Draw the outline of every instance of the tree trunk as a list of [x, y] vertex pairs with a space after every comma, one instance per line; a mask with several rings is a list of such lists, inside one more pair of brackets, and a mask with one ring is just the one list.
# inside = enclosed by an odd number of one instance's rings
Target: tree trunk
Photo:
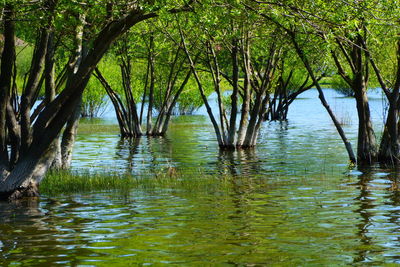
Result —
[[45, 82], [45, 102], [49, 103], [49, 102], [53, 101], [56, 95], [55, 76], [55, 60], [54, 55], [55, 51], [54, 38], [54, 32], [52, 31], [49, 36], [47, 46], [47, 52], [45, 58], [45, 68], [44, 72]]
[[[43, 105], [43, 107], [52, 101], [53, 101], [56, 95], [55, 72], [55, 60], [54, 55], [55, 55], [54, 32], [53, 28], [50, 32], [46, 51], [45, 62], [44, 74], [45, 84], [45, 100], [39, 105]], [[50, 166], [51, 169], [62, 169], [61, 152], [61, 142], [58, 137], [54, 142], [53, 146], [55, 150], [54, 155], [54, 159]], [[37, 116], [36, 114], [31, 116], [31, 120]], [[38, 112], [43, 108], [41, 107], [37, 108]]]
[[146, 135], [150, 135], [152, 131], [152, 113], [154, 100], [154, 96], [155, 76], [155, 68], [154, 63], [155, 65], [154, 59], [155, 61], [154, 54], [154, 38], [152, 35], [150, 38], [149, 56], [150, 66], [150, 77], [149, 98], [148, 105], [147, 120], [147, 124]]
[[70, 118], [67, 122], [65, 129], [63, 133], [61, 144], [61, 168], [64, 169], [69, 169], [71, 165], [72, 159], [73, 146], [74, 146], [78, 128], [81, 111], [82, 99], [80, 99], [73, 113]]
[[4, 47], [2, 53], [0, 71], [1, 69], [0, 78], [0, 178], [6, 174], [9, 170], [9, 156], [7, 148], [7, 126], [6, 122], [7, 114], [7, 106], [9, 103], [9, 99], [11, 91], [12, 82], [15, 60], [15, 32], [14, 11], [14, 7], [8, 3], [4, 9]]
[[149, 76], [150, 68], [150, 62], [148, 62], [147, 65], [146, 75], [144, 89], [142, 97], [140, 112], [139, 124], [142, 125], [143, 120], [143, 116], [144, 108], [146, 97], [148, 85]]
[[386, 121], [379, 148], [379, 152], [378, 157], [379, 162], [386, 164], [394, 165], [398, 164], [400, 160], [399, 155], [400, 157], [400, 147], [398, 130], [398, 115], [399, 111], [397, 105], [397, 101], [394, 101], [396, 104], [394, 104], [392, 99], [390, 99], [389, 107]]
[[385, 164], [396, 165], [400, 163], [400, 138], [399, 131], [400, 123], [399, 119], [400, 107], [400, 39], [397, 42], [397, 71], [395, 80], [392, 92], [389, 91], [384, 80], [381, 75], [379, 70], [372, 58], [370, 60], [373, 67], [380, 83], [383, 91], [384, 91], [389, 102], [389, 108], [387, 117], [379, 149], [378, 158], [379, 162]]
[[209, 51], [212, 57], [208, 56], [208, 65], [213, 78], [214, 90], [217, 95], [217, 99], [219, 115], [220, 131], [221, 133], [222, 143], [218, 143], [220, 147], [225, 147], [228, 143], [228, 136], [227, 131], [229, 131], [229, 126], [226, 119], [226, 114], [225, 109], [222, 98], [222, 94], [220, 84], [221, 81], [220, 76], [220, 70], [218, 60], [212, 44], [209, 40], [207, 43], [207, 48]]
[[355, 90], [355, 97], [357, 105], [357, 111], [359, 120], [358, 135], [357, 158], [358, 164], [370, 164], [374, 162], [377, 158], [377, 147], [375, 135], [372, 126], [367, 94], [364, 86], [360, 84], [361, 88], [359, 90]]
[[32, 59], [31, 66], [26, 86], [23, 91], [21, 98], [21, 123], [20, 121], [21, 129], [21, 153], [25, 153], [32, 142], [31, 137], [31, 108], [33, 105], [37, 92], [41, 88], [39, 87], [40, 81], [40, 76], [43, 70], [47, 47], [49, 35], [49, 28], [43, 28], [40, 32], [34, 52]]
[[121, 99], [116, 92], [112, 89], [110, 85], [97, 67], [96, 67], [94, 76], [97, 78], [105, 89], [114, 107], [114, 109], [120, 130], [121, 137], [125, 138], [126, 137], [132, 137], [131, 134], [130, 129], [128, 125], [129, 121], [128, 118], [128, 114], [122, 100]]
[[43, 153], [34, 149], [27, 152], [28, 156], [21, 158], [7, 177], [1, 181], [1, 189], [0, 200], [13, 200], [25, 197], [35, 197], [39, 196], [39, 185], [47, 171], [50, 167], [54, 159], [56, 148], [54, 145], [50, 145]]
[[[27, 196], [37, 195], [37, 188], [44, 176], [54, 157], [54, 151], [52, 147], [54, 141], [60, 133], [63, 127], [74, 111], [79, 101], [93, 71], [95, 67], [109, 48], [112, 42], [136, 24], [144, 20], [158, 16], [156, 12], [146, 13], [142, 10], [135, 9], [127, 12], [127, 14], [119, 19], [108, 23], [97, 35], [91, 43], [92, 45], [88, 54], [82, 61], [76, 73], [73, 73], [63, 91], [50, 103], [41, 111], [31, 128], [24, 133], [29, 135], [24, 142], [26, 147], [23, 154], [21, 153], [13, 169], [10, 169], [10, 162], [3, 167], [0, 175], [0, 198], [13, 198]], [[0, 110], [4, 110], [4, 106], [0, 98]], [[8, 160], [1, 154], [2, 161]], [[2, 64], [6, 61], [2, 57]], [[171, 12], [180, 12], [175, 10], [171, 10]]]
[[242, 54], [244, 78], [244, 87], [243, 92], [244, 90], [242, 101], [243, 101], [242, 105], [241, 116], [240, 120], [237, 141], [237, 146], [243, 146], [246, 134], [246, 130], [248, 125], [248, 118], [250, 110], [251, 95], [250, 90], [251, 83], [250, 60], [250, 50], [248, 37], [247, 34], [242, 46]]
[[224, 144], [220, 129], [213, 113], [211, 107], [209, 103], [199, 76], [196, 69], [194, 61], [193, 61], [189, 52], [187, 48], [184, 36], [182, 30], [179, 28], [180, 35], [183, 47], [184, 50], [190, 65], [190, 68], [193, 74], [197, 84], [201, 96], [204, 104], [205, 104], [207, 112], [214, 128], [214, 129], [218, 143], [220, 146]]
[[229, 127], [228, 134], [228, 140], [227, 147], [235, 149], [236, 145], [235, 146], [236, 126], [236, 122], [238, 110], [237, 106], [238, 92], [239, 88], [238, 83], [239, 77], [238, 54], [238, 42], [235, 38], [232, 42], [232, 50], [231, 54], [232, 60], [232, 71], [233, 91], [231, 97], [231, 111]]
[[298, 55], [302, 61], [317, 89], [319, 94], [319, 98], [322, 104], [327, 111], [335, 126], [344, 144], [349, 157], [350, 163], [356, 163], [356, 158], [353, 151], [352, 146], [345, 134], [340, 124], [329, 105], [325, 98], [323, 91], [319, 83], [317, 78], [315, 77], [314, 72], [304, 52], [297, 42], [295, 32], [287, 32], [290, 34], [292, 42], [295, 48]]

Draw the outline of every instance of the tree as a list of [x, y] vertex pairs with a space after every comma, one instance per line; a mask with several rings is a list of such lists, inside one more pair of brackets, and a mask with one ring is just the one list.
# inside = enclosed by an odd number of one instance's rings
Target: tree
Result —
[[[227, 4], [228, 8], [210, 4], [210, 10], [206, 10], [204, 14], [193, 18], [197, 25], [204, 25], [199, 32], [195, 32], [187, 20], [184, 24], [179, 18], [176, 25], [180, 30], [182, 44], [186, 54], [208, 113], [214, 128], [220, 148], [225, 149], [247, 148], [256, 146], [259, 131], [269, 103], [271, 90], [275, 82], [275, 73], [281, 53], [281, 45], [277, 39], [279, 32], [273, 24], [263, 27], [259, 24], [258, 19], [248, 12], [238, 7]], [[201, 66], [206, 66], [209, 77], [213, 82], [213, 89], [217, 96], [218, 112], [218, 118], [214, 113], [206, 96], [203, 82], [200, 78], [199, 72], [203, 70]], [[196, 53], [201, 53], [202, 65], [195, 64], [192, 56]], [[188, 47], [188, 43], [197, 43], [200, 48], [199, 52], [195, 52]], [[223, 88], [221, 82], [223, 78], [230, 85], [229, 89]], [[183, 24], [189, 25], [192, 35], [183, 29]], [[223, 14], [223, 19], [216, 19], [222, 16], [210, 16], [210, 12], [216, 12], [213, 14]], [[224, 95], [229, 92], [229, 101], [224, 101]]]
[[[356, 159], [353, 151], [352, 146], [335, 115], [327, 102], [322, 89], [319, 83], [316, 75], [316, 71], [313, 67], [311, 59], [318, 53], [318, 57], [326, 54], [326, 50], [330, 47], [317, 41], [315, 37], [320, 38], [325, 32], [320, 29], [319, 25], [314, 21], [326, 23], [325, 17], [319, 16], [318, 12], [326, 12], [326, 7], [324, 2], [318, 2], [311, 5], [307, 1], [295, 3], [283, 3], [279, 1], [274, 2], [262, 3], [267, 5], [261, 5], [256, 1], [250, 1], [250, 3], [243, 3], [246, 8], [258, 14], [269, 22], [272, 22], [285, 32], [286, 36], [282, 34], [282, 38], [286, 38], [292, 43], [293, 47], [304, 66], [310, 76], [318, 91], [319, 98], [322, 104], [327, 111], [335, 126], [346, 148], [350, 162], [355, 163]], [[306, 10], [307, 7], [311, 7], [312, 10]]]
[[[25, 196], [38, 196], [38, 187], [54, 158], [55, 149], [54, 143], [66, 122], [70, 119], [79, 102], [90, 77], [97, 64], [115, 40], [136, 24], [158, 15], [158, 2], [149, 6], [141, 5], [137, 3], [123, 3], [116, 2], [112, 5], [88, 5], [93, 14], [92, 23], [99, 23], [88, 39], [88, 50], [86, 55], [82, 57], [76, 72], [70, 73], [68, 81], [60, 93], [40, 111], [36, 119], [32, 121], [30, 117], [30, 111], [38, 91], [38, 85], [50, 33], [51, 20], [56, 17], [56, 8], [64, 6], [52, 0], [41, 2], [34, 2], [39, 10], [44, 10], [46, 23], [41, 29], [39, 39], [26, 86], [21, 97], [21, 103], [19, 107], [12, 106], [10, 101], [13, 76], [15, 37], [15, 8], [23, 8], [12, 1], [7, 1], [3, 7], [5, 15], [3, 22], [5, 41], [1, 62], [0, 109], [0, 194], [2, 198], [14, 199]], [[173, 13], [190, 8], [185, 3], [181, 9], [168, 9]], [[78, 4], [67, 1], [60, 3], [73, 6]], [[17, 112], [19, 116], [15, 116]]]
[[[287, 47], [284, 52], [285, 54], [282, 58], [278, 66], [279, 72], [278, 80], [275, 87], [273, 89], [274, 92], [265, 116], [265, 120], [278, 121], [283, 121], [287, 119], [290, 106], [299, 95], [316, 86], [315, 83], [310, 78], [310, 76], [299, 63], [303, 64], [294, 58], [298, 55], [286, 55], [291, 52], [292, 54], [291, 47]], [[325, 75], [325, 68], [322, 63], [321, 74], [317, 79], [319, 82]]]
[[[191, 72], [186, 65], [185, 57], [183, 57], [183, 52], [180, 46], [171, 41], [170, 33], [164, 33], [157, 29], [155, 31], [153, 26], [161, 23], [157, 20], [153, 20], [147, 24], [142, 24], [142, 27], [126, 34], [117, 44], [115, 50], [119, 63], [123, 92], [118, 94], [118, 89], [113, 88], [99, 69], [96, 69], [95, 75], [102, 84], [111, 100], [115, 110], [122, 137], [139, 137], [145, 134], [149, 136], [163, 136], [167, 131], [170, 119], [175, 107], [191, 76]], [[142, 132], [142, 124], [146, 118], [145, 126], [146, 130]], [[158, 111], [154, 121], [153, 114], [154, 110]], [[144, 74], [141, 73], [140, 69], [146, 69]], [[140, 111], [138, 108], [138, 102], [141, 102]], [[147, 108], [146, 114], [143, 114], [145, 110], [145, 103]]]

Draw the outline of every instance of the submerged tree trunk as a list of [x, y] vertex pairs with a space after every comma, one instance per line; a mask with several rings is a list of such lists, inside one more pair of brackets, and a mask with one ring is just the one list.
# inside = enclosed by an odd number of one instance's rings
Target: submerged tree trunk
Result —
[[[16, 124], [17, 129], [10, 129], [10, 120], [7, 118], [9, 113], [7, 110], [7, 106], [9, 105], [11, 90], [15, 61], [15, 37], [14, 6], [10, 4], [7, 4], [4, 9], [4, 16], [3, 20], [4, 26], [4, 45], [1, 58], [0, 72], [0, 178], [6, 176], [10, 170], [10, 160], [7, 147], [8, 141], [8, 132], [12, 133], [19, 131]], [[18, 140], [13, 138], [11, 144], [14, 148], [15, 153], [17, 153], [19, 144]], [[11, 159], [11, 165], [16, 161]], [[6, 120], [9, 120], [8, 124]], [[16, 136], [18, 136], [17, 132]]]
[[248, 148], [255, 147], [256, 145], [261, 125], [267, 111], [267, 107], [270, 103], [270, 93], [274, 78], [274, 74], [277, 66], [277, 61], [280, 55], [280, 52], [273, 41], [268, 50], [268, 57], [265, 64], [258, 67], [254, 66], [250, 68], [243, 68], [247, 73], [246, 75], [252, 78], [250, 82], [253, 99], [245, 100], [243, 104], [250, 100], [253, 103], [249, 112], [250, 117], [249, 118], [244, 140], [242, 144], [238, 145], [239, 148]]
[[357, 109], [359, 121], [358, 132], [357, 158], [359, 164], [371, 164], [376, 160], [377, 156], [377, 147], [376, 140], [371, 120], [370, 112], [366, 90], [355, 91], [355, 96], [357, 104]]
[[232, 41], [232, 49], [231, 53], [232, 69], [232, 78], [233, 90], [231, 96], [231, 114], [229, 123], [227, 143], [225, 148], [235, 148], [236, 144], [235, 145], [236, 133], [236, 120], [238, 111], [237, 102], [238, 104], [239, 84], [238, 86], [239, 78], [239, 71], [238, 54], [239, 50], [238, 45], [238, 41], [235, 37]]
[[358, 131], [357, 158], [357, 163], [369, 165], [375, 162], [377, 158], [377, 147], [375, 135], [372, 124], [367, 94], [367, 89], [369, 78], [369, 66], [370, 56], [368, 51], [363, 48], [364, 39], [358, 32], [350, 44], [344, 42], [337, 37], [336, 42], [348, 65], [351, 71], [351, 75], [347, 73], [335, 52], [331, 51], [332, 56], [339, 73], [345, 82], [352, 88], [356, 101], [358, 120], [359, 118]]
[[[284, 73], [282, 69], [280, 75], [278, 84], [275, 90], [274, 95], [269, 106], [267, 113], [264, 119], [272, 121], [282, 121], [287, 120], [287, 116], [289, 111], [290, 106], [299, 95], [312, 88], [316, 85], [313, 81], [309, 82], [310, 75], [305, 78], [303, 83], [297, 88], [289, 88], [289, 84], [293, 78], [294, 69], [292, 69], [289, 74], [286, 81], [283, 76]], [[324, 73], [316, 79], [319, 81], [324, 77]]]
[[39, 185], [54, 160], [56, 151], [55, 142], [52, 142], [47, 149], [43, 153], [39, 150], [28, 150], [28, 156], [20, 158], [10, 174], [2, 181], [1, 186], [0, 200], [14, 200], [26, 197], [35, 197], [39, 196]]
[[73, 113], [67, 122], [66, 126], [63, 133], [61, 143], [61, 169], [69, 169], [71, 165], [72, 159], [73, 146], [74, 146], [77, 133], [78, 126], [79, 124], [79, 120], [81, 116], [81, 109], [82, 99], [80, 99]]
[[155, 67], [154, 42], [154, 38], [152, 34], [150, 37], [149, 57], [150, 71], [150, 77], [149, 98], [148, 105], [147, 120], [147, 124], [146, 122], [147, 127], [146, 134], [148, 134], [149, 135], [152, 131], [152, 119], [154, 99], [155, 76]]
[[243, 99], [241, 114], [237, 139], [237, 144], [239, 147], [243, 146], [245, 139], [246, 135], [246, 131], [249, 123], [249, 116], [251, 100], [251, 93], [250, 89], [251, 83], [250, 71], [251, 67], [250, 62], [250, 53], [249, 48], [250, 50], [248, 38], [247, 39], [243, 42], [242, 49], [242, 55], [243, 61], [244, 77], [243, 96], [242, 101]]
[[[179, 89], [174, 93], [172, 93], [164, 98], [164, 102], [163, 104], [165, 111], [163, 111], [158, 114], [155, 126], [153, 129], [152, 134], [154, 136], [163, 136], [166, 134], [172, 114], [178, 100], [178, 99], [185, 88], [191, 76], [192, 72], [189, 68], [185, 78], [179, 87]], [[171, 86], [173, 87], [174, 85]], [[172, 87], [171, 89], [172, 92]]]
[[[0, 130], [0, 137], [1, 153], [0, 178], [0, 198], [9, 199], [37, 195], [39, 185], [53, 160], [55, 149], [52, 147], [66, 122], [70, 118], [81, 98], [83, 92], [94, 69], [114, 40], [136, 24], [144, 20], [157, 16], [157, 13], [146, 13], [142, 10], [134, 9], [127, 12], [126, 15], [107, 24], [94, 38], [88, 54], [82, 61], [76, 73], [72, 74], [63, 91], [59, 93], [55, 99], [45, 106], [34, 122], [30, 121], [29, 130], [26, 125], [27, 120], [26, 112], [21, 122], [25, 128], [19, 135], [18, 131], [12, 128], [8, 130], [21, 138], [21, 150], [16, 145], [11, 154], [17, 154], [21, 152], [15, 162], [10, 162], [7, 152], [7, 145], [10, 139], [4, 133], [4, 128]], [[1, 59], [1, 75], [7, 79], [0, 81], [0, 93], [7, 97], [9, 93], [8, 77], [14, 65], [9, 63], [6, 59], [13, 58], [13, 44], [14, 32], [13, 28], [14, 20], [4, 20], [5, 44], [4, 50], [8, 51]], [[5, 110], [11, 110], [7, 114], [11, 123], [16, 121], [14, 108], [2, 98], [0, 102], [0, 117]], [[33, 101], [33, 89], [29, 89], [24, 93], [28, 96], [24, 101]], [[48, 12], [52, 14], [51, 9], [47, 8]], [[49, 0], [52, 5], [56, 1]], [[28, 102], [24, 106], [29, 107]], [[35, 83], [33, 78], [31, 84]], [[1, 121], [0, 126], [4, 126]], [[32, 88], [37, 86], [29, 86]]]
[[400, 163], [400, 146], [399, 125], [398, 118], [399, 110], [398, 95], [395, 102], [396, 96], [389, 100], [389, 107], [387, 117], [384, 128], [379, 148], [378, 157], [379, 162], [385, 164], [396, 165]]
[[369, 53], [363, 49], [363, 37], [358, 33], [356, 40], [356, 44], [354, 44], [350, 54], [353, 65], [353, 73], [352, 88], [355, 94], [354, 95], [357, 105], [357, 110], [359, 122], [358, 135], [357, 160], [359, 164], [367, 164], [369, 165], [375, 162], [377, 158], [377, 146], [375, 134], [372, 125], [369, 104], [367, 94], [367, 86], [369, 78]]
[[191, 55], [186, 44], [185, 38], [182, 30], [179, 27], [180, 36], [183, 48], [190, 66], [190, 68], [194, 77], [204, 104], [206, 107], [207, 114], [208, 114], [214, 128], [218, 144], [221, 145], [219, 146], [224, 145], [224, 140], [221, 134], [220, 127], [219, 127], [211, 108], [204, 90], [204, 88], [197, 71], [195, 63], [193, 60]]
[[[114, 90], [101, 73], [99, 69], [95, 69], [95, 76], [104, 87], [114, 107], [120, 129], [121, 137], [134, 138], [139, 137], [143, 135], [141, 128], [145, 109], [146, 95], [148, 100], [147, 111], [147, 116], [144, 127], [146, 136], [163, 136], [167, 131], [170, 119], [179, 97], [183, 91], [191, 76], [191, 71], [184, 67], [185, 60], [181, 58], [182, 47], [178, 46], [174, 54], [174, 58], [169, 64], [169, 69], [168, 76], [166, 80], [166, 87], [164, 92], [162, 87], [156, 87], [156, 58], [154, 38], [152, 32], [149, 37], [149, 46], [147, 50], [147, 67], [144, 85], [144, 91], [141, 99], [140, 116], [137, 109], [136, 100], [133, 94], [134, 89], [131, 80], [133, 64], [132, 57], [132, 49], [127, 42], [128, 34], [119, 44], [119, 57], [121, 61], [120, 68], [124, 91], [122, 97]], [[153, 111], [155, 104], [155, 96], [159, 96], [158, 113], [153, 124], [153, 117]], [[187, 71], [182, 82], [178, 85], [183, 71]], [[163, 76], [158, 79], [163, 80]]]
[[[378, 155], [378, 161], [383, 164], [396, 165], [400, 163], [400, 123], [399, 119], [400, 109], [400, 40], [397, 40], [397, 49], [396, 53], [397, 59], [397, 67], [395, 79], [391, 92], [387, 84], [373, 58], [369, 54], [370, 61], [373, 68], [383, 91], [388, 99], [389, 107], [387, 116], [379, 148]], [[368, 51], [365, 42], [363, 48]]]
[[[212, 37], [207, 41], [204, 48], [206, 55], [208, 71], [211, 75], [213, 80], [214, 90], [217, 96], [218, 109], [219, 113], [219, 122], [217, 122], [216, 117], [206, 96], [195, 65], [192, 61], [190, 53], [186, 46], [185, 37], [182, 30], [180, 29], [180, 37], [202, 98], [215, 132], [220, 149], [226, 149], [231, 150], [252, 148], [256, 146], [258, 136], [269, 102], [269, 93], [274, 80], [274, 75], [277, 64], [277, 60], [281, 54], [281, 49], [277, 47], [276, 43], [272, 41], [269, 47], [264, 55], [252, 55], [250, 47], [254, 33], [244, 28], [238, 28], [232, 24], [232, 28], [236, 33], [235, 37], [225, 42], [230, 44], [225, 48], [230, 54], [230, 66], [232, 70], [231, 75], [221, 72], [218, 54], [214, 52], [214, 47], [221, 49], [220, 44], [214, 42]], [[220, 76], [226, 79], [231, 86], [230, 105], [227, 109], [224, 107], [222, 91], [220, 85]], [[242, 70], [244, 74], [244, 80], [243, 85], [238, 81]], [[240, 96], [242, 101], [241, 110], [238, 106]], [[229, 115], [227, 111], [231, 111]]]

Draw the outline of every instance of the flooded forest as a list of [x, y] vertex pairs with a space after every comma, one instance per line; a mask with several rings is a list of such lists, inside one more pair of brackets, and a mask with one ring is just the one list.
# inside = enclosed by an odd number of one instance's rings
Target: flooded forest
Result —
[[0, 7], [0, 266], [140, 266], [144, 265], [231, 266], [382, 266], [400, 264], [400, 120], [400, 9], [396, 1], [335, 1], [177, 0], [172, 1], [88, 0], [4, 0]]

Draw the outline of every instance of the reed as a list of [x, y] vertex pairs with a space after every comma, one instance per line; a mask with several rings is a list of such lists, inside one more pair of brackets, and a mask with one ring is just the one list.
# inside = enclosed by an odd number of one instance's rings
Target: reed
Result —
[[41, 194], [51, 195], [66, 194], [95, 191], [129, 191], [133, 189], [153, 190], [168, 189], [184, 190], [192, 192], [201, 191], [219, 191], [230, 190], [233, 177], [221, 175], [206, 175], [198, 173], [194, 174], [182, 174], [175, 171], [166, 170], [162, 173], [152, 174], [145, 174], [138, 176], [134, 176], [131, 174], [107, 173], [103, 172], [93, 173], [76, 173], [68, 171], [55, 171], [49, 172], [40, 187]]
[[350, 113], [346, 111], [347, 112], [343, 112], [340, 116], [339, 119], [339, 123], [343, 126], [347, 126], [352, 125], [352, 121]]
[[84, 118], [86, 119], [81, 119], [80, 124], [78, 128], [78, 133], [81, 134], [104, 134], [104, 133], [108, 134], [112, 133], [114, 134], [118, 134], [119, 130], [118, 125], [114, 125], [104, 124], [104, 122], [98, 119], [88, 119]]

